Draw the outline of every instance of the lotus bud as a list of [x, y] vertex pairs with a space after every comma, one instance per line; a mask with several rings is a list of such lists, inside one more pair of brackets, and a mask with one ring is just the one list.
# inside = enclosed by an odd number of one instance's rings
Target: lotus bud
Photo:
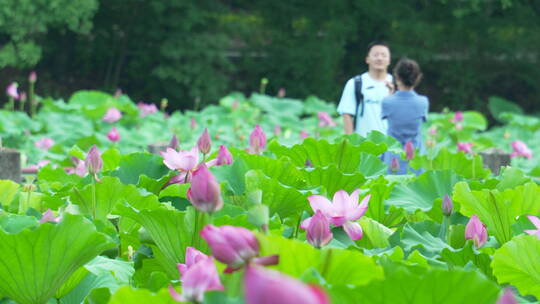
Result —
[[449, 216], [452, 214], [453, 210], [453, 204], [451, 198], [447, 195], [449, 194], [445, 194], [445, 195], [442, 202], [442, 211], [445, 216]]
[[400, 170], [400, 165], [399, 161], [397, 157], [393, 157], [391, 162], [390, 169], [394, 174]]
[[469, 240], [473, 240], [476, 248], [480, 248], [487, 242], [488, 236], [486, 228], [477, 216], [478, 215], [472, 215], [466, 227], [465, 232], [465, 239]]
[[407, 141], [405, 145], [405, 149], [406, 157], [407, 161], [413, 160], [415, 153], [414, 147], [412, 141]]
[[274, 134], [275, 136], [279, 136], [281, 133], [282, 132], [281, 127], [280, 125], [275, 125], [274, 128]]
[[173, 137], [172, 137], [168, 146], [168, 148], [170, 148], [174, 150], [178, 150], [179, 146], [179, 142], [176, 136], [177, 135], [173, 135]]
[[250, 136], [250, 147], [252, 152], [256, 154], [260, 154], [265, 149], [266, 145], [266, 136], [264, 132], [260, 126], [256, 125]]
[[206, 127], [202, 134], [199, 138], [197, 142], [198, 147], [199, 151], [204, 154], [208, 154], [211, 148], [211, 139], [207, 128]]
[[191, 182], [191, 186], [188, 190], [187, 195], [188, 199], [193, 205], [197, 209], [203, 212], [214, 212], [220, 210], [223, 206], [223, 201], [220, 190], [220, 186], [213, 175], [210, 172], [204, 163], [202, 162], [194, 172]]
[[30, 83], [35, 83], [37, 80], [37, 73], [34, 71], [32, 71], [29, 75], [28, 79]]
[[321, 248], [325, 246], [332, 240], [333, 236], [332, 232], [330, 230], [330, 224], [328, 219], [324, 216], [320, 210], [317, 210], [315, 214], [311, 219], [307, 228], [306, 237], [307, 241], [312, 245], [317, 248]]
[[514, 294], [510, 288], [505, 288], [502, 296], [498, 299], [496, 304], [517, 304], [519, 303], [516, 298]]
[[328, 297], [323, 290], [318, 287], [305, 284], [297, 279], [280, 273], [274, 270], [268, 269], [258, 266], [250, 265], [247, 269], [244, 278], [244, 291], [246, 299], [246, 304], [274, 303], [285, 304], [330, 304]]
[[227, 265], [231, 268], [236, 269], [241, 267], [252, 259], [259, 255], [259, 242], [253, 233], [248, 229], [241, 227], [229, 226], [227, 225], [218, 227], [211, 225], [206, 225], [201, 232], [201, 236], [208, 244], [212, 252], [212, 255], [219, 261]]
[[8, 96], [16, 100], [17, 99], [19, 99], [18, 87], [18, 83], [17, 82], [13, 82], [7, 87], [6, 92]]
[[100, 172], [102, 168], [103, 165], [101, 156], [99, 151], [95, 144], [93, 145], [88, 153], [86, 158], [85, 161], [85, 165], [87, 169], [90, 174], [94, 175]]
[[233, 158], [226, 146], [222, 145], [220, 145], [217, 157], [217, 162], [216, 164], [217, 166], [226, 165], [232, 164], [233, 160]]
[[118, 142], [120, 139], [120, 134], [116, 128], [117, 127], [114, 127], [108, 132], [107, 137], [111, 142]]

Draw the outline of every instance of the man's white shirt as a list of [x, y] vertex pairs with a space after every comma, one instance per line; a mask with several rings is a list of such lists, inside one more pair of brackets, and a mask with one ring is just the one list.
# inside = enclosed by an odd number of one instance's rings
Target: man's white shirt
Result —
[[[355, 131], [364, 137], [370, 132], [374, 130], [378, 131], [384, 134], [387, 132], [387, 121], [381, 119], [381, 105], [384, 98], [389, 95], [389, 89], [384, 81], [377, 81], [371, 78], [367, 72], [366, 72], [361, 75], [362, 81], [362, 91], [364, 99], [364, 112], [362, 117], [359, 116], [363, 105], [358, 105], [358, 114], [356, 110], [355, 81], [354, 78], [349, 79], [346, 84], [341, 97], [337, 110], [340, 115], [349, 114], [357, 117], [356, 122]], [[392, 82], [392, 75], [387, 74], [386, 80]]]

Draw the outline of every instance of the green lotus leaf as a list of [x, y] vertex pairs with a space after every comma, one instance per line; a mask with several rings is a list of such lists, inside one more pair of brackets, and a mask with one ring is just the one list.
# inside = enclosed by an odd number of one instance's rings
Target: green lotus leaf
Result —
[[19, 184], [16, 183], [10, 180], [0, 180], [0, 206], [1, 206], [5, 209], [7, 209], [12, 201], [19, 190]]
[[516, 287], [522, 295], [533, 295], [540, 299], [540, 241], [534, 235], [520, 235], [505, 244], [495, 252], [491, 266], [494, 274], [500, 284], [509, 283]]
[[491, 256], [485, 253], [475, 252], [472, 242], [467, 242], [465, 247], [458, 250], [452, 250], [445, 248], [442, 250], [440, 260], [445, 262], [451, 267], [465, 267], [469, 263], [473, 263], [477, 268], [481, 270], [484, 275], [490, 279], [494, 279], [490, 265], [491, 261]]
[[511, 226], [515, 223], [518, 216], [529, 214], [533, 214], [538, 215], [540, 208], [540, 202], [537, 197], [540, 197], [540, 187], [534, 183], [530, 182], [524, 185], [502, 191], [485, 189], [478, 191], [471, 191], [467, 183], [463, 182], [458, 182], [454, 188], [453, 199], [460, 203], [460, 213], [470, 217], [475, 213], [487, 227], [489, 233], [494, 235], [499, 243], [503, 244], [510, 240], [513, 235]]
[[280, 182], [280, 183], [297, 188], [303, 188], [305, 184], [303, 173], [294, 166], [291, 162], [274, 159], [258, 155], [242, 153], [240, 157], [244, 160], [249, 169], [261, 170], [265, 175]]
[[313, 267], [317, 270], [328, 284], [335, 285], [364, 285], [373, 280], [378, 280], [383, 279], [382, 268], [375, 263], [370, 257], [364, 255], [358, 251], [335, 249], [329, 249], [319, 250], [306, 243], [277, 236], [268, 236], [264, 237], [260, 236], [261, 252], [261, 256], [274, 255], [279, 255], [279, 264], [274, 267], [280, 271], [296, 277], [300, 277], [309, 269]]
[[138, 304], [142, 303], [163, 304], [174, 304], [178, 303], [171, 297], [167, 289], [162, 289], [157, 293], [153, 293], [149, 290], [145, 289], [134, 289], [129, 286], [123, 286], [114, 293], [108, 303], [111, 304]]
[[262, 203], [269, 206], [270, 215], [276, 213], [282, 218], [292, 217], [296, 218], [300, 216], [303, 211], [311, 210], [310, 206], [307, 199], [307, 196], [295, 188], [286, 186], [280, 183], [276, 180], [268, 177], [262, 172], [258, 170], [252, 170], [247, 172], [245, 176], [246, 184], [246, 190], [248, 193], [254, 190], [262, 190]]
[[[111, 294], [123, 285], [128, 285], [134, 272], [133, 263], [118, 260], [114, 260], [98, 256], [83, 267], [79, 268], [75, 273], [62, 287], [57, 293], [55, 297], [60, 299], [60, 303], [64, 304], [73, 303], [73, 304], [82, 303], [92, 290], [100, 288], [107, 288]], [[74, 279], [71, 285], [67, 285]]]
[[119, 177], [123, 184], [138, 184], [141, 175], [145, 175], [150, 178], [154, 179], [158, 179], [169, 173], [169, 169], [164, 165], [162, 157], [157, 155], [137, 152], [125, 155], [121, 158], [118, 170], [111, 173], [112, 176]]
[[410, 223], [405, 224], [399, 236], [400, 237], [399, 242], [392, 238], [391, 243], [394, 245], [399, 245], [406, 252], [411, 252], [416, 249], [423, 255], [430, 258], [438, 256], [444, 248], [451, 249], [451, 247], [439, 237], [440, 230], [441, 228], [439, 224], [429, 221], [424, 222]]
[[506, 113], [519, 114], [523, 114], [523, 111], [520, 106], [507, 100], [500, 97], [493, 96], [488, 98], [488, 108], [492, 116], [496, 119], [501, 122], [505, 121], [501, 114]]
[[398, 266], [390, 271], [385, 270], [385, 280], [379, 281], [374, 281], [368, 285], [349, 288], [342, 286], [331, 287], [330, 295], [334, 303], [360, 303], [375, 304], [388, 303], [397, 304], [420, 303], [433, 303], [450, 304], [473, 303], [492, 304], [497, 300], [500, 291], [496, 284], [477, 272], [460, 269], [446, 270], [434, 268], [427, 270], [414, 270], [410, 267]]
[[457, 174], [467, 178], [477, 179], [486, 177], [490, 174], [490, 169], [483, 168], [482, 158], [478, 155], [474, 156], [470, 159], [466, 154], [458, 152], [459, 153], [451, 153], [448, 149], [444, 148], [439, 151], [439, 152], [433, 159], [425, 155], [420, 155], [416, 157], [410, 162], [410, 166], [414, 169], [419, 169], [421, 168], [429, 170], [452, 170]]
[[81, 216], [76, 215], [64, 214], [61, 222], [57, 224], [45, 223], [33, 230], [27, 229], [15, 234], [7, 233], [0, 229], [0, 275], [0, 293], [20, 303], [44, 303], [55, 294], [57, 290], [75, 271], [105, 250], [114, 246], [105, 235], [96, 231], [93, 224]]
[[337, 169], [335, 165], [330, 165], [330, 166], [323, 168], [318, 167], [311, 170], [304, 170], [304, 174], [309, 185], [314, 188], [315, 187], [322, 186], [326, 189], [328, 197], [332, 197], [334, 193], [340, 190], [344, 190], [350, 193], [359, 188], [365, 183], [366, 179], [362, 173], [348, 174], [343, 173]]
[[185, 212], [169, 209], [162, 208], [151, 210], [138, 210], [132, 207], [125, 206], [120, 208], [121, 214], [134, 220], [146, 229], [146, 230], [155, 244], [151, 246], [154, 252], [155, 257], [162, 263], [163, 268], [172, 279], [177, 279], [179, 276], [176, 266], [177, 263], [183, 263], [185, 258], [185, 251], [188, 246], [192, 246], [206, 252], [207, 245], [201, 239], [198, 233], [193, 232], [196, 224], [198, 225], [197, 231], [208, 222], [208, 218], [190, 208]]
[[391, 192], [390, 198], [384, 203], [405, 209], [408, 213], [413, 213], [417, 210], [428, 211], [432, 209], [434, 200], [438, 198], [443, 198], [445, 194], [451, 194], [454, 186], [461, 178], [453, 172], [449, 170], [442, 171], [428, 171], [422, 174], [409, 183], [396, 185]]
[[329, 143], [325, 140], [316, 140], [312, 138], [306, 138], [301, 145], [295, 145], [289, 148], [281, 145], [274, 141], [270, 144], [268, 149], [278, 157], [289, 157], [294, 164], [299, 167], [304, 167], [308, 159], [314, 167], [325, 167], [333, 164], [341, 171], [345, 173], [353, 173], [361, 172], [362, 165], [361, 152], [378, 155], [386, 151], [386, 145], [382, 144], [378, 145], [367, 141], [361, 146], [355, 146], [351, 144], [346, 139], [334, 144]]

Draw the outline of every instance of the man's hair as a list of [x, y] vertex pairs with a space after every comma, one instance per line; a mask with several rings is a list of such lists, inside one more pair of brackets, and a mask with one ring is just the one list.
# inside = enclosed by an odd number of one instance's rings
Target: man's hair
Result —
[[399, 60], [394, 69], [394, 75], [398, 77], [405, 86], [410, 87], [416, 86], [420, 81], [422, 77], [422, 73], [419, 66], [417, 62], [411, 59], [404, 57]]
[[367, 49], [366, 55], [369, 55], [369, 53], [373, 47], [378, 46], [383, 46], [390, 50], [390, 49], [389, 45], [385, 42], [381, 41], [372, 41], [372, 42], [368, 44]]

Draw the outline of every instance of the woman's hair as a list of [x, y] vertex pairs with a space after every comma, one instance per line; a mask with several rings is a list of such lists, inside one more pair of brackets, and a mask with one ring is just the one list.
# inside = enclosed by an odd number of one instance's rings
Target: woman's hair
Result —
[[413, 87], [417, 85], [420, 81], [422, 77], [422, 73], [419, 66], [417, 62], [411, 59], [405, 58], [401, 58], [396, 65], [394, 69], [394, 75], [399, 78], [404, 85], [408, 87]]

